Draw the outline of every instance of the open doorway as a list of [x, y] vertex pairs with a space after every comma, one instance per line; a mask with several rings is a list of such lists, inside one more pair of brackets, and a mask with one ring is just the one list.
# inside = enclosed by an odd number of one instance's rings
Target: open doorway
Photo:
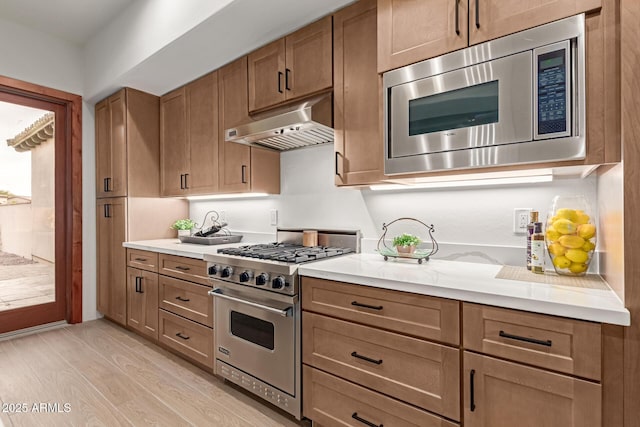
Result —
[[0, 101], [0, 312], [55, 301], [55, 113], [45, 110]]
[[[18, 128], [11, 128], [0, 134], [0, 169], [0, 285], [0, 334], [63, 320], [73, 324], [82, 321], [81, 239], [81, 97], [72, 94], [0, 76], [0, 125], [3, 119], [13, 121]], [[13, 114], [24, 114], [17, 122], [9, 117]]]

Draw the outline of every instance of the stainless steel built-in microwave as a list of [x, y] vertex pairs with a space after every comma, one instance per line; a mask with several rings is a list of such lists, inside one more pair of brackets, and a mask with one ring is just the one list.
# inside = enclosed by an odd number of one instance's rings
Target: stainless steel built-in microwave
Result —
[[584, 159], [586, 152], [585, 127], [585, 15], [578, 15], [388, 72], [383, 75], [384, 93], [385, 175], [432, 171], [473, 168], [552, 161]]

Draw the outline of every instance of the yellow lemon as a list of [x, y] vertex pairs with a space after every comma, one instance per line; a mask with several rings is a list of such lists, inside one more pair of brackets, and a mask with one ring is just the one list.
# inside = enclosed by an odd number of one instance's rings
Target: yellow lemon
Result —
[[582, 237], [573, 235], [562, 235], [558, 240], [561, 245], [567, 248], [575, 249], [580, 248], [584, 245], [585, 241]]
[[596, 226], [592, 224], [588, 224], [584, 223], [586, 224], [581, 224], [577, 229], [577, 234], [581, 237], [585, 239], [589, 239], [594, 236], [596, 232]]
[[578, 224], [585, 224], [589, 222], [590, 218], [587, 214], [580, 210], [576, 210], [577, 217], [575, 222]]
[[569, 265], [569, 270], [573, 273], [577, 274], [582, 273], [586, 271], [588, 267], [586, 264], [582, 263], [571, 263], [570, 267]]
[[549, 226], [546, 230], [546, 235], [547, 241], [551, 242], [555, 242], [556, 241], [560, 238], [561, 234], [557, 232], [553, 226]]
[[589, 252], [595, 249], [595, 244], [590, 241], [586, 241], [582, 247], [581, 248], [583, 251], [588, 252]]
[[563, 256], [558, 256], [553, 259], [553, 265], [559, 268], [562, 269], [568, 268], [572, 263], [567, 257]]
[[565, 257], [575, 263], [585, 263], [588, 259], [588, 253], [584, 251], [581, 249], [568, 249], [565, 254]]
[[557, 219], [553, 224], [553, 228], [558, 232], [566, 235], [575, 233], [576, 229], [576, 225], [570, 220], [566, 219]]
[[575, 222], [577, 220], [578, 216], [577, 212], [575, 210], [566, 208], [561, 208], [556, 211], [556, 215], [558, 218], [570, 220], [571, 222]]
[[560, 256], [565, 254], [566, 248], [560, 244], [558, 243], [553, 243], [548, 246], [549, 253], [554, 256]]
[[552, 224], [559, 219], [557, 216], [553, 216], [549, 218], [548, 218], [547, 222], [550, 226]]

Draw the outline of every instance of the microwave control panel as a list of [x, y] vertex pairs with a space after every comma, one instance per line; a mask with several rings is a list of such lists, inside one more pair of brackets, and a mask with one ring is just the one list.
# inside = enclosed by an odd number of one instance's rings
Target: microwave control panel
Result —
[[570, 58], [569, 51], [569, 42], [563, 42], [535, 50], [535, 76], [536, 84], [535, 91], [537, 120], [535, 133], [538, 139], [561, 137], [570, 135], [570, 95], [571, 89], [570, 84], [571, 80], [569, 62]]

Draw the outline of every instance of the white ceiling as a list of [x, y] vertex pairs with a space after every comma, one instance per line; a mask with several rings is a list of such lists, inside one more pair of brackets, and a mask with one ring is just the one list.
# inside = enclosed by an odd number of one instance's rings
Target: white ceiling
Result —
[[0, 17], [60, 38], [71, 43], [81, 46], [103, 28], [121, 12], [136, 0], [0, 0]]

